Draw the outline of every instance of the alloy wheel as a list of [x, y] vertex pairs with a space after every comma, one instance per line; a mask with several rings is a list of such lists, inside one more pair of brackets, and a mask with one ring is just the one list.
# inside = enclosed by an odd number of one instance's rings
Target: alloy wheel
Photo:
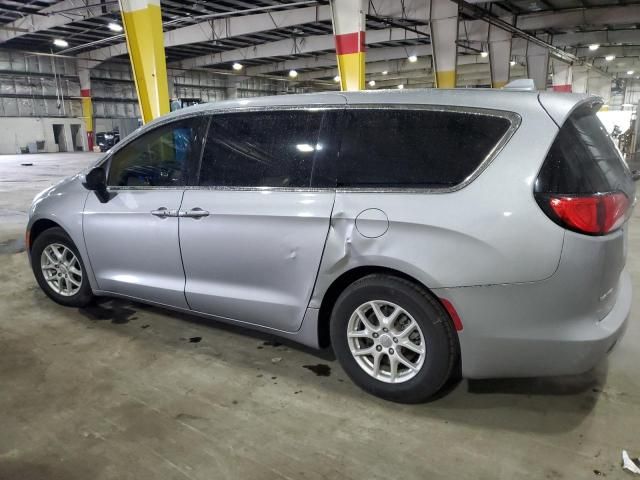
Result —
[[352, 313], [347, 326], [347, 336], [350, 350], [357, 363], [367, 374], [380, 381], [388, 383], [400, 383], [408, 381], [416, 375], [422, 367], [427, 353], [425, 341], [422, 331], [416, 321], [405, 309], [391, 302], [380, 300], [372, 300], [361, 305]]
[[83, 280], [82, 269], [79, 261], [73, 252], [65, 245], [57, 243], [53, 243], [44, 248], [41, 255], [40, 266], [43, 276], [49, 287], [56, 293], [60, 295], [69, 297], [74, 295], [80, 290]]

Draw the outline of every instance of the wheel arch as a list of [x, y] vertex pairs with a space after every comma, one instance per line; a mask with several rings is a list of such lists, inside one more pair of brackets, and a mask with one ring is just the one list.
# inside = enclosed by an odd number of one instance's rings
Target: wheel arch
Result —
[[45, 231], [51, 228], [60, 228], [64, 229], [60, 224], [50, 219], [46, 218], [40, 218], [33, 223], [27, 233], [26, 241], [28, 250], [31, 251], [32, 246], [36, 239], [40, 235]]
[[359, 266], [351, 269], [344, 272], [333, 281], [326, 291], [322, 299], [318, 316], [318, 343], [321, 348], [329, 347], [330, 343], [330, 318], [333, 307], [339, 296], [350, 284], [366, 276], [373, 274], [384, 274], [401, 278], [410, 282], [422, 288], [437, 300], [444, 312], [449, 318], [453, 325], [455, 325], [448, 308], [437, 295], [434, 294], [432, 290], [423, 283], [414, 277], [399, 270], [381, 266], [371, 265], [369, 266]]

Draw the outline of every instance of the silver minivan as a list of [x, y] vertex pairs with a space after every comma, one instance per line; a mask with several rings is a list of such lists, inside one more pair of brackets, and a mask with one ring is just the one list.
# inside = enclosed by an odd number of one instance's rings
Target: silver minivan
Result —
[[627, 223], [636, 199], [632, 175], [596, 116], [599, 98], [567, 94], [467, 89], [463, 90], [416, 90], [313, 94], [242, 99], [196, 106], [173, 113], [148, 124], [112, 148], [94, 167], [39, 193], [31, 207], [26, 240], [37, 283], [56, 303], [84, 307], [96, 296], [122, 297], [266, 331], [314, 347], [332, 346], [341, 365], [357, 385], [382, 398], [409, 403], [424, 401], [439, 391], [453, 374], [473, 378], [576, 374], [592, 368], [616, 343], [623, 331], [631, 307], [631, 281], [625, 269]]

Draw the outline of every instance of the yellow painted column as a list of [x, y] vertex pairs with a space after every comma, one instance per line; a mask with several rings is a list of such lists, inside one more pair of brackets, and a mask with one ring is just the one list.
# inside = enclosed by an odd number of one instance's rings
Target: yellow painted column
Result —
[[169, 98], [160, 2], [159, 0], [119, 0], [126, 39], [143, 121], [145, 123], [170, 111]]
[[456, 82], [457, 49], [458, 29], [458, 4], [450, 0], [431, 0], [430, 5], [430, 30], [433, 49], [433, 60], [435, 75], [435, 83], [437, 88], [455, 88]]
[[91, 95], [90, 74], [90, 70], [86, 68], [79, 68], [78, 72], [80, 83], [82, 118], [84, 123], [87, 139], [87, 150], [92, 152], [94, 144], [93, 108]]
[[336, 46], [337, 61], [341, 87], [341, 91], [350, 91], [363, 90], [365, 86], [365, 0], [331, 0], [332, 21]]

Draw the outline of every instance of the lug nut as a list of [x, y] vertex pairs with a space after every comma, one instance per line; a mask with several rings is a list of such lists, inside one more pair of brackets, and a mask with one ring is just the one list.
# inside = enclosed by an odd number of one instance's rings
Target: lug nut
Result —
[[377, 347], [376, 345], [376, 349], [378, 352], [382, 350], [382, 348], [379, 344]]
[[386, 328], [383, 328], [384, 333], [385, 332], [388, 332], [388, 328], [384, 327]]
[[372, 336], [374, 337], [372, 338], [378, 338], [378, 333], [376, 333], [374, 332]]
[[393, 339], [394, 343], [398, 343], [398, 340], [395, 336]]
[[389, 350], [389, 354], [394, 354], [394, 352], [393, 348], [390, 348]]

